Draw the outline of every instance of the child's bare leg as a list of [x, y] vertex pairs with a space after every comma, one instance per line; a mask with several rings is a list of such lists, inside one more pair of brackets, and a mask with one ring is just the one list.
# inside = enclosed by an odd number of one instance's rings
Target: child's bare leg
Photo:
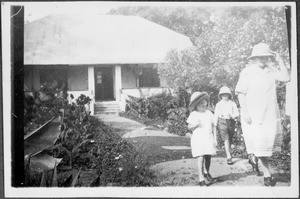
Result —
[[204, 181], [204, 174], [203, 176], [204, 165], [203, 167], [204, 160], [203, 156], [199, 156], [197, 159], [197, 163], [199, 176], [199, 182]]
[[204, 158], [204, 166], [205, 164], [204, 169], [204, 174], [210, 173], [209, 172], [209, 170], [211, 162], [211, 155], [205, 155]]
[[227, 159], [232, 158], [231, 156], [230, 147], [230, 143], [228, 139], [224, 141], [224, 145], [227, 158]]

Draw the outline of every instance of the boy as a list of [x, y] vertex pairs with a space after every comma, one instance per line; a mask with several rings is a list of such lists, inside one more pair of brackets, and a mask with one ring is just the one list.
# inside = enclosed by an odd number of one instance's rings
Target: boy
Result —
[[235, 123], [234, 119], [238, 117], [238, 112], [237, 105], [230, 99], [232, 99], [232, 95], [229, 88], [225, 86], [223, 86], [220, 90], [219, 94], [219, 98], [221, 99], [216, 105], [214, 115], [215, 119], [215, 123], [223, 141], [224, 141], [226, 155], [227, 157], [227, 162], [228, 166], [233, 164], [230, 149], [231, 144], [233, 136]]

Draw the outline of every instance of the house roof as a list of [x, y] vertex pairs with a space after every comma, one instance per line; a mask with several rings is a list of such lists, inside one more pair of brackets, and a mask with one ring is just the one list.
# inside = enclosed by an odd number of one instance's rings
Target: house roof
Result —
[[162, 63], [167, 53], [170, 49], [176, 49], [181, 50], [193, 45], [189, 38], [172, 30], [142, 18], [134, 16], [108, 15], [80, 15], [74, 16], [59, 14], [50, 15], [41, 19], [25, 24], [24, 47], [24, 65], [55, 65], [66, 64], [70, 65], [91, 64], [127, 64], [134, 63], [138, 64], [147, 63]]

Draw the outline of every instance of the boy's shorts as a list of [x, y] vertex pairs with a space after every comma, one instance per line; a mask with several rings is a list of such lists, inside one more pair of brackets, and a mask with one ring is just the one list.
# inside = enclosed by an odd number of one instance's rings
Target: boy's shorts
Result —
[[218, 118], [218, 122], [217, 127], [221, 137], [223, 141], [228, 140], [230, 141], [228, 142], [232, 142], [233, 135], [234, 133], [235, 121], [232, 119], [224, 119]]

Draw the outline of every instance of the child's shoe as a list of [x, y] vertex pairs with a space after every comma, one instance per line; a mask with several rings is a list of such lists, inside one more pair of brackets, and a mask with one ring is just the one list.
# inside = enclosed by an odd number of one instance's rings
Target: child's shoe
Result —
[[199, 182], [199, 186], [207, 186], [207, 185], [204, 180]]
[[208, 174], [204, 174], [204, 176], [211, 184], [213, 182], [213, 178], [211, 177], [210, 173], [206, 173]]
[[233, 158], [229, 158], [228, 157], [227, 162], [228, 165], [232, 165], [233, 164], [232, 159]]
[[258, 159], [254, 154], [250, 154], [249, 156], [249, 160], [248, 161], [250, 165], [251, 163], [253, 170], [253, 172], [255, 172], [257, 176], [261, 176], [261, 174], [258, 167]]

